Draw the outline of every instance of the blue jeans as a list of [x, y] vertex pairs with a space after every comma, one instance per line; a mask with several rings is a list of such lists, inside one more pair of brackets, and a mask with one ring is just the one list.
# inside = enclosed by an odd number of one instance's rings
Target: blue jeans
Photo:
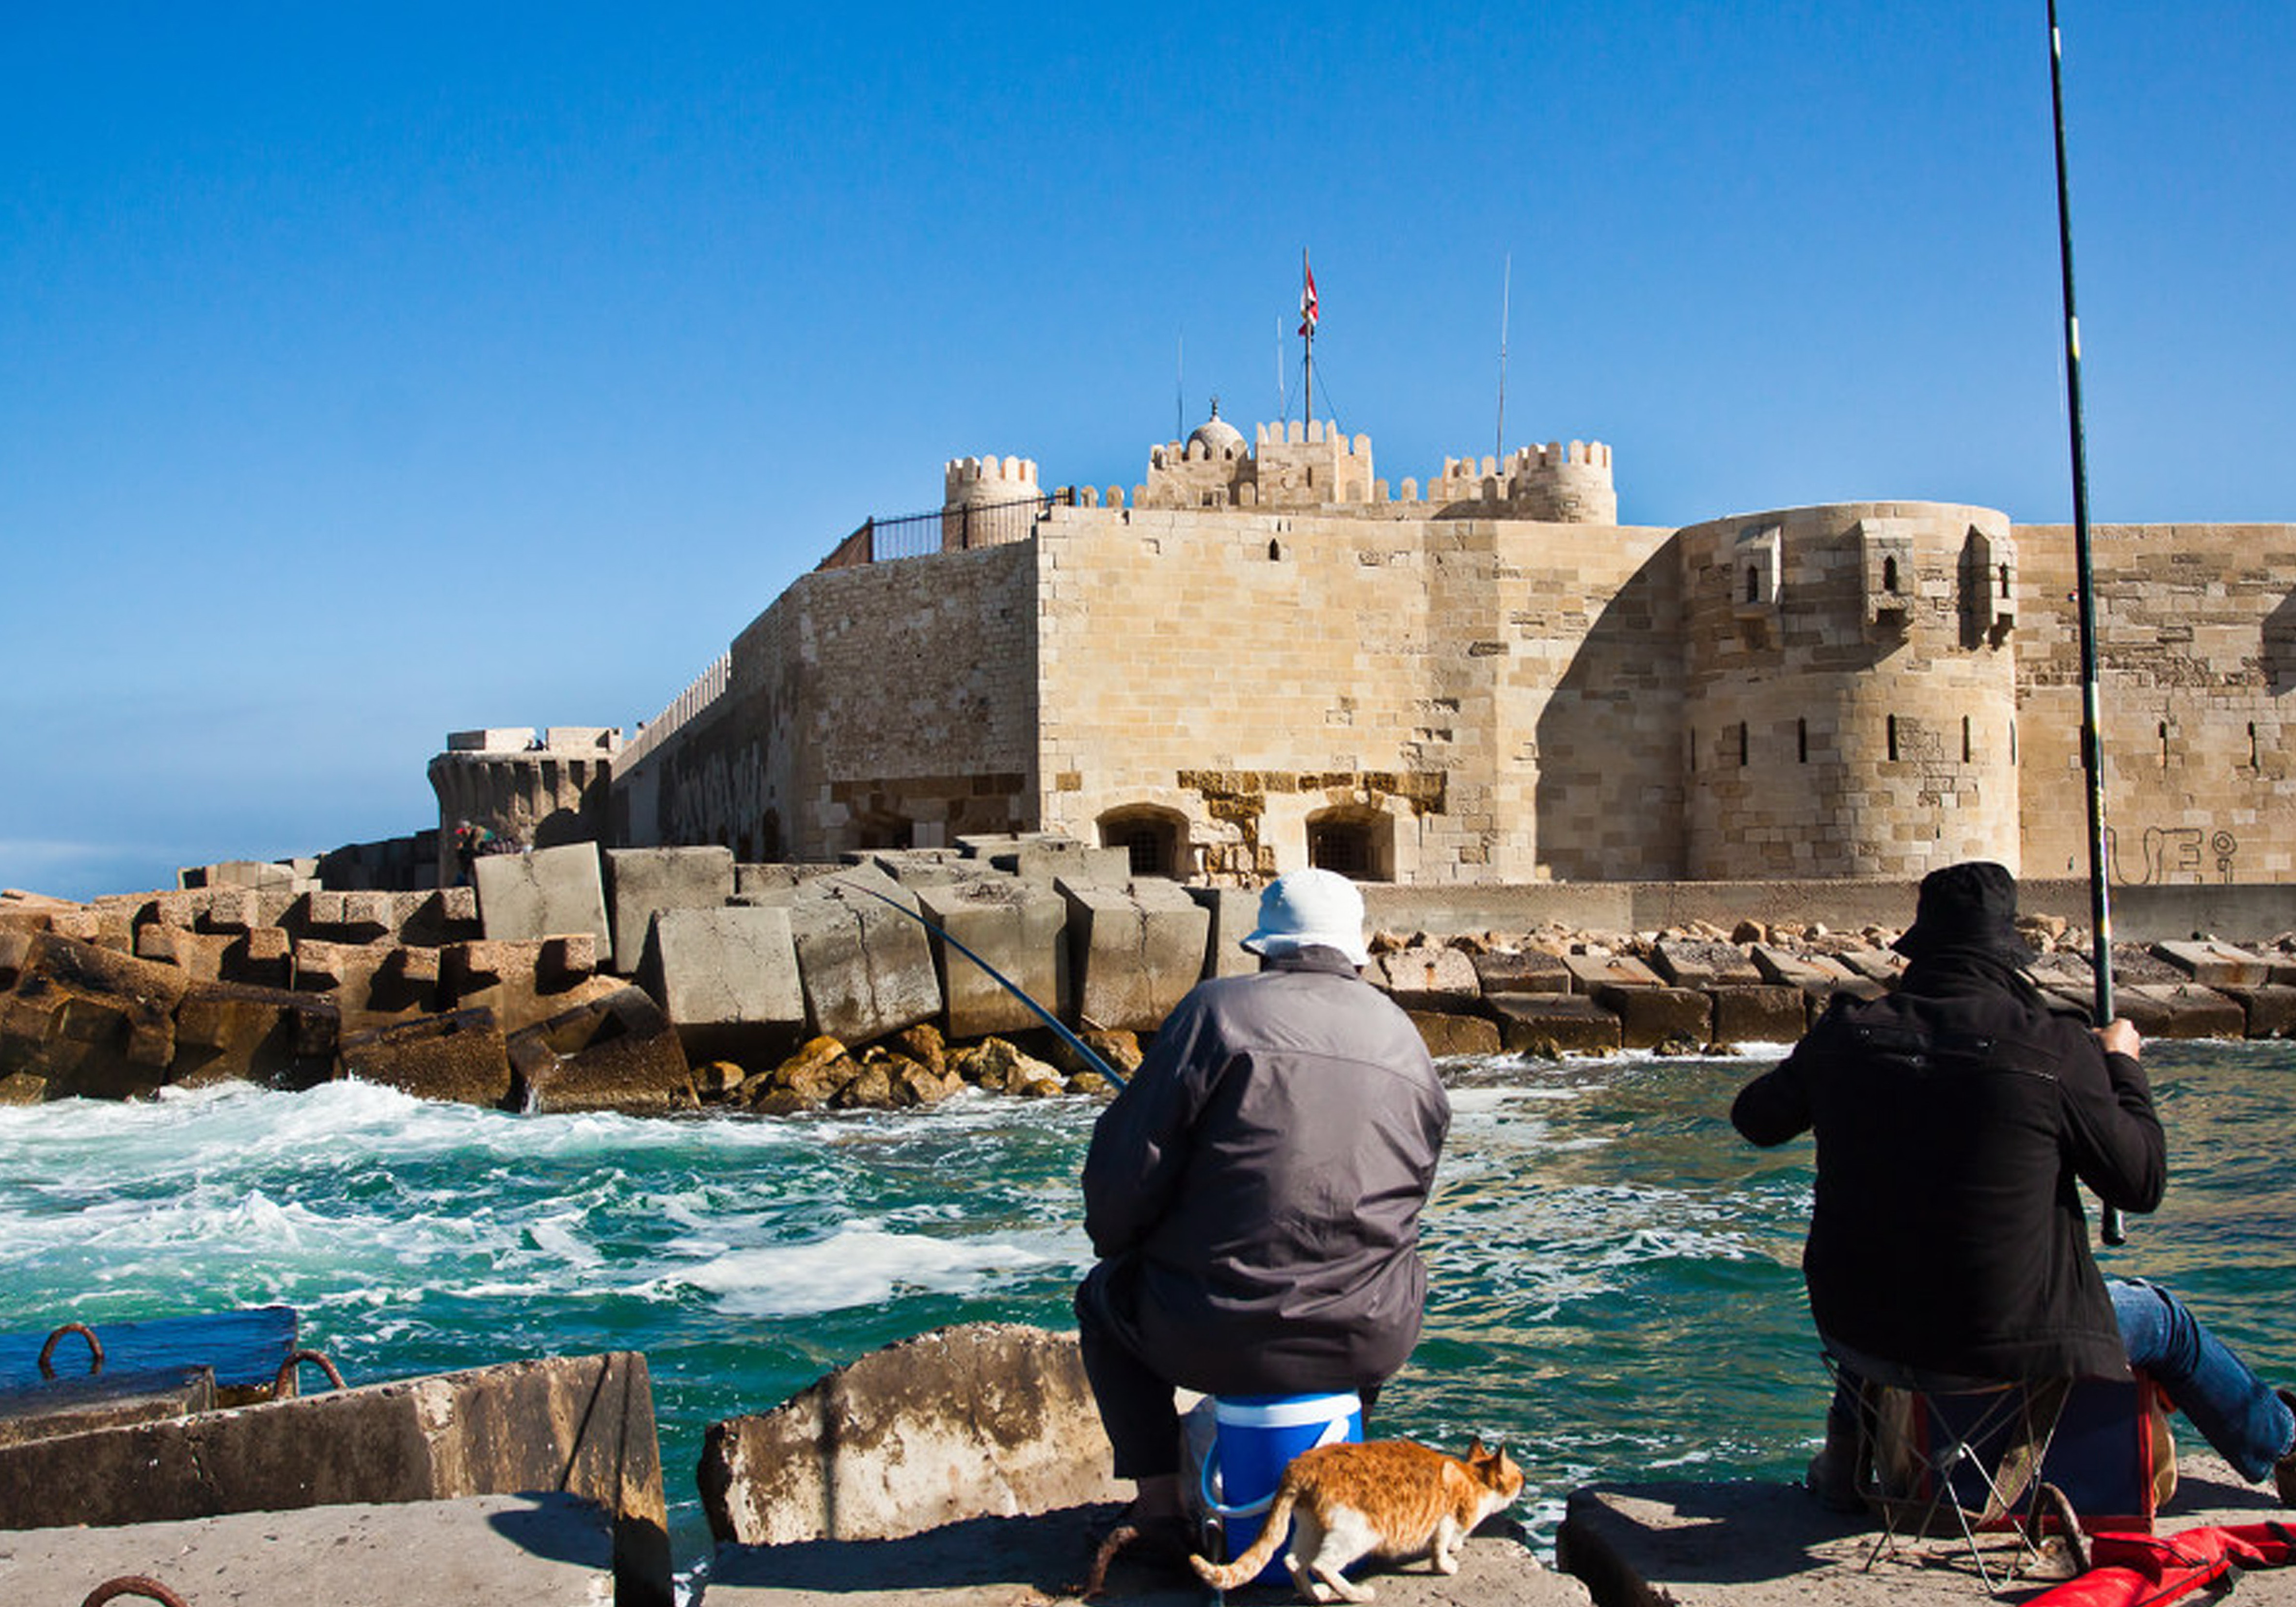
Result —
[[2202, 1326], [2175, 1295], [2156, 1285], [2138, 1280], [2106, 1280], [2130, 1365], [2149, 1373], [2209, 1443], [2250, 1481], [2263, 1480], [2296, 1446], [2296, 1415], [2231, 1349]]

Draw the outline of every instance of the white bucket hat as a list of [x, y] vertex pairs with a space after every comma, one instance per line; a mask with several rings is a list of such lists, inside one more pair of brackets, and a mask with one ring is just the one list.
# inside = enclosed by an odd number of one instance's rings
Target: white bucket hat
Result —
[[1259, 898], [1258, 927], [1240, 941], [1243, 949], [1269, 957], [1289, 955], [1312, 945], [1335, 949], [1358, 968], [1368, 963], [1369, 955], [1364, 940], [1365, 906], [1360, 891], [1349, 879], [1328, 870], [1311, 868], [1287, 873], [1267, 886]]

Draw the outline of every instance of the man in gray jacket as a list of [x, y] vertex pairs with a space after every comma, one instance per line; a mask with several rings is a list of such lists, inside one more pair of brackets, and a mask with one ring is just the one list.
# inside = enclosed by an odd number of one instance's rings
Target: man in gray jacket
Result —
[[1262, 894], [1258, 927], [1242, 944], [1262, 957], [1259, 973], [1200, 983], [1163, 1022], [1139, 1071], [1098, 1120], [1083, 1171], [1086, 1229], [1099, 1259], [1076, 1296], [1083, 1358], [1114, 1454], [1114, 1472], [1140, 1487], [1130, 1519], [1143, 1529], [1182, 1514], [1177, 1385], [1216, 1396], [1360, 1391], [1366, 1414], [1382, 1384], [1407, 1359], [1418, 1335], [1426, 1283], [1416, 1233], [1449, 1121], [1449, 1105], [1423, 1044], [1406, 1015], [1357, 974], [1365, 963], [1361, 894], [1344, 876], [1308, 869], [1283, 875]]

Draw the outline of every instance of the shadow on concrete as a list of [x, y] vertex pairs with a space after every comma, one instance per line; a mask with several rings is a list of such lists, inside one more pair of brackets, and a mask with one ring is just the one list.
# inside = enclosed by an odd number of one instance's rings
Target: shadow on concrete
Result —
[[[1036, 1516], [974, 1518], [898, 1539], [865, 1541], [825, 1539], [772, 1546], [720, 1546], [709, 1572], [710, 1595], [741, 1587], [769, 1587], [775, 1590], [871, 1597], [890, 1592], [978, 1592], [997, 1587], [1027, 1586], [1047, 1597], [1074, 1597], [1087, 1575], [1099, 1529], [1112, 1521], [1119, 1508], [1111, 1505], [1073, 1508]], [[1181, 1593], [1178, 1575], [1119, 1559], [1103, 1599], [1148, 1600], [1140, 1588], [1168, 1581], [1176, 1599], [1200, 1599], [1202, 1590]]]

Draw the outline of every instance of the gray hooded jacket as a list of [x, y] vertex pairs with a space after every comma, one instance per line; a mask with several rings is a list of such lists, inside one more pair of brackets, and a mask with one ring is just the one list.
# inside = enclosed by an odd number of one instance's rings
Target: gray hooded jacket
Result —
[[1084, 1168], [1086, 1225], [1096, 1253], [1111, 1263], [1112, 1295], [1146, 1354], [1179, 1383], [1214, 1394], [1343, 1390], [1390, 1376], [1409, 1355], [1419, 1332], [1426, 1277], [1417, 1250], [1417, 1224], [1448, 1127], [1450, 1107], [1423, 1042], [1408, 1019], [1332, 950], [1313, 948], [1269, 963], [1259, 974], [1206, 981], [1190, 992], [1163, 1024], [1140, 1071], [1099, 1119]]

